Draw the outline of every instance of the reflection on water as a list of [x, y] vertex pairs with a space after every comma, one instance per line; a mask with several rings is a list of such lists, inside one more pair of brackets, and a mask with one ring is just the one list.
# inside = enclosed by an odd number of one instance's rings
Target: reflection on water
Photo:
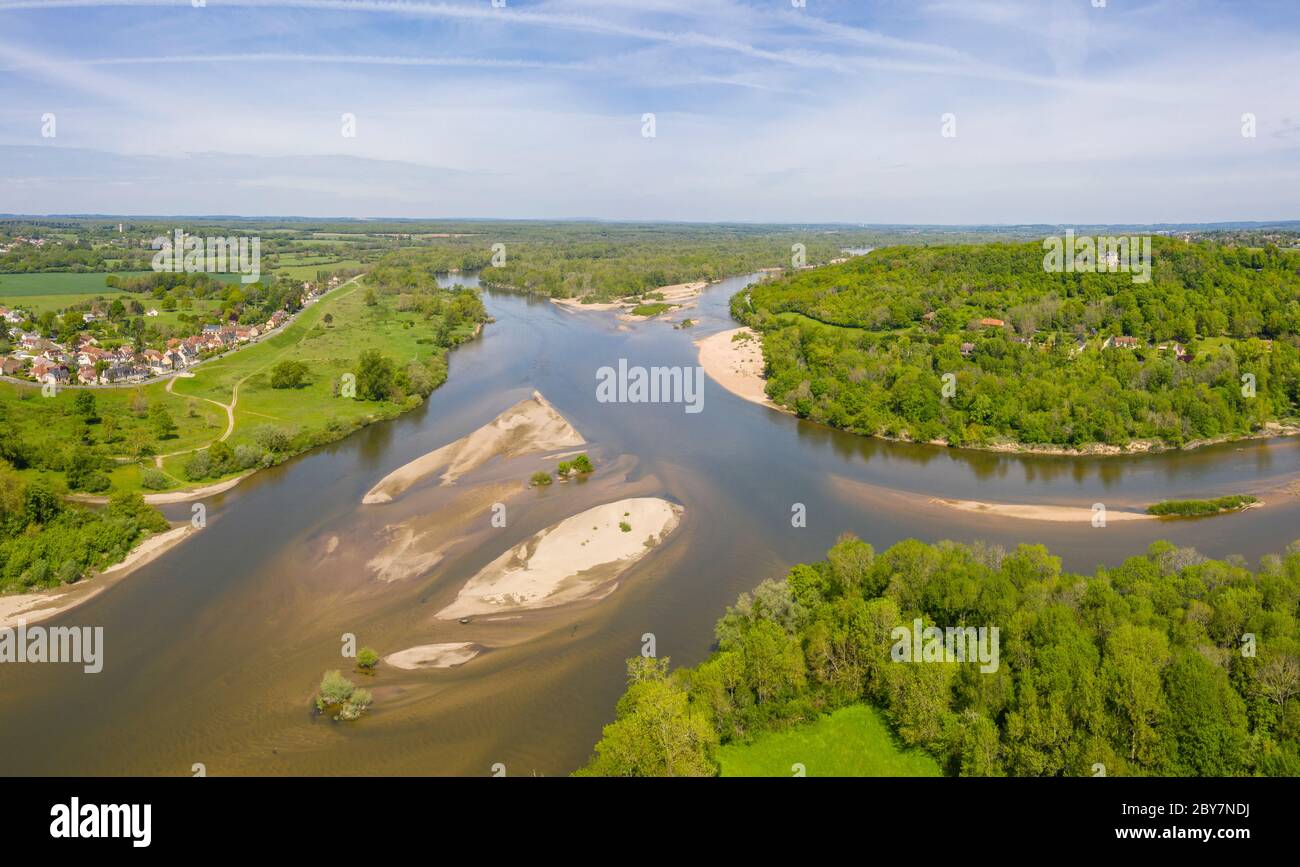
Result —
[[[421, 409], [295, 459], [208, 501], [209, 526], [186, 543], [53, 623], [105, 628], [105, 668], [92, 677], [73, 665], [0, 666], [0, 774], [187, 774], [201, 760], [212, 774], [485, 774], [499, 761], [513, 774], [565, 774], [585, 760], [623, 687], [624, 659], [639, 652], [643, 633], [654, 632], [660, 654], [690, 665], [708, 653], [714, 621], [738, 593], [800, 561], [818, 558], [846, 530], [882, 548], [904, 537], [1045, 543], [1076, 570], [1119, 561], [1163, 537], [1211, 555], [1259, 557], [1300, 536], [1300, 509], [1292, 496], [1265, 493], [1265, 509], [1195, 522], [1134, 521], [1106, 527], [1004, 520], [930, 505], [927, 497], [1073, 505], [1137, 505], [1167, 498], [1277, 488], [1300, 469], [1297, 441], [1259, 442], [1145, 457], [1078, 459], [1015, 456], [892, 443], [846, 435], [740, 400], [709, 381], [701, 414], [685, 414], [680, 404], [598, 404], [595, 371], [604, 365], [694, 365], [693, 339], [728, 326], [727, 298], [747, 282], [741, 277], [710, 288], [691, 315], [700, 325], [680, 332], [661, 322], [622, 324], [613, 315], [564, 309], [536, 297], [485, 291], [494, 324], [451, 355], [449, 380]], [[482, 425], [536, 388], [588, 439], [598, 462], [641, 495], [666, 497], [685, 506], [682, 526], [661, 549], [628, 571], [616, 593], [598, 604], [532, 614], [481, 633], [454, 623], [433, 625], [432, 614], [475, 571], [517, 541], [575, 511], [622, 496], [601, 482], [539, 494], [500, 537], [472, 532], [423, 576], [383, 584], [366, 567], [395, 516], [446, 525], [454, 490], [423, 494], [389, 515], [358, 509], [362, 495], [389, 471]], [[460, 668], [430, 672], [382, 671], [364, 684], [377, 695], [373, 711], [355, 725], [311, 718], [309, 700], [324, 669], [351, 667], [338, 653], [343, 632], [385, 654], [419, 643], [483, 639], [492, 649]], [[794, 503], [807, 506], [807, 527], [790, 526]], [[448, 276], [445, 282], [478, 283], [467, 274]], [[337, 536], [336, 556], [323, 554]]]

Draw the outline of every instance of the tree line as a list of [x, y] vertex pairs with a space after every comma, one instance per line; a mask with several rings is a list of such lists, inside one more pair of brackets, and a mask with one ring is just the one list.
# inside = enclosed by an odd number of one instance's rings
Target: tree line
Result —
[[[1051, 273], [1044, 270], [1041, 243], [889, 248], [833, 266], [793, 273], [739, 292], [731, 301], [733, 316], [763, 332], [768, 396], [806, 418], [858, 433], [969, 446], [1001, 442], [1076, 447], [1097, 443], [1122, 446], [1139, 439], [1180, 446], [1194, 440], [1254, 433], [1268, 423], [1296, 416], [1300, 393], [1300, 255], [1272, 247], [1249, 249], [1155, 238], [1150, 283], [1134, 283], [1128, 273]], [[1103, 347], [1106, 337], [1135, 337], [1133, 348]]]
[[[1213, 560], [1166, 542], [1154, 542], [1145, 554], [1087, 575], [1066, 572], [1043, 545], [1019, 545], [1013, 552], [982, 544], [901, 542], [880, 553], [859, 539], [845, 535], [821, 562], [794, 566], [782, 580], [766, 580], [728, 609], [716, 626], [717, 651], [698, 666], [670, 670], [668, 659], [630, 659], [628, 687], [582, 775], [714, 775], [718, 744], [747, 743], [760, 733], [808, 723], [838, 708], [864, 701], [882, 709], [902, 744], [930, 751], [949, 775], [1072, 776], [1107, 775], [1300, 775], [1300, 541], [1251, 571], [1239, 559]], [[944, 661], [909, 664], [894, 661], [894, 629], [918, 619], [936, 626], [998, 626], [1001, 664], [991, 673], [974, 663]]]

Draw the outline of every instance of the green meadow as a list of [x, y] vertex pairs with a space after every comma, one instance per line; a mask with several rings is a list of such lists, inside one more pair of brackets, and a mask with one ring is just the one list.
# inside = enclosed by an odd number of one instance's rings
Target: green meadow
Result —
[[[48, 310], [59, 311], [71, 305], [83, 302], [98, 296], [109, 298], [128, 294], [107, 286], [105, 280], [109, 275], [103, 272], [85, 273], [61, 273], [48, 273], [0, 274], [0, 304], [13, 308], [19, 308], [39, 313]], [[134, 276], [144, 272], [117, 272], [119, 276]]]
[[796, 775], [794, 765], [803, 765], [805, 776], [882, 777], [941, 776], [938, 764], [928, 753], [918, 749], [902, 750], [877, 710], [867, 704], [856, 704], [839, 710], [812, 723], [781, 731], [763, 734], [748, 744], [727, 744], [717, 751], [723, 777], [787, 777]]

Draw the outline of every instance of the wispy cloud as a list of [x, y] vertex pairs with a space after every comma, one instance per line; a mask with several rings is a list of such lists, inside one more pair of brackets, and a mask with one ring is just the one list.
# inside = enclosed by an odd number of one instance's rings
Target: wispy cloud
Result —
[[[1173, 15], [1159, 4], [1110, 3], [1103, 11], [1074, 0], [817, 2], [798, 10], [779, 0], [513, 0], [503, 9], [482, 0], [209, 0], [202, 9], [185, 0], [0, 0], [0, 182], [26, 209], [284, 213], [900, 221], [1106, 221], [1289, 216], [1299, 198], [1294, 94], [1260, 82], [1296, 80], [1300, 59], [1293, 48], [1300, 21], [1277, 5], [1199, 3], [1196, 15]], [[39, 117], [59, 112], [59, 138], [41, 139]], [[1257, 138], [1239, 134], [1244, 112], [1257, 117]], [[640, 134], [645, 113], [656, 115], [657, 136]], [[957, 137], [940, 135], [945, 114], [956, 117]], [[343, 114], [356, 116], [356, 136], [340, 133]]]

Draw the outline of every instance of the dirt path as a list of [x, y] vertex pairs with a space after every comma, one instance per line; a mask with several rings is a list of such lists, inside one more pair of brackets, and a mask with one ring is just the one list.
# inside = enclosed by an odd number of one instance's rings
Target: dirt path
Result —
[[[296, 348], [298, 344], [294, 344], [259, 368], [247, 374], [233, 385], [231, 402], [227, 404], [213, 399], [195, 395], [179, 395], [185, 397], [193, 397], [213, 404], [223, 409], [227, 415], [227, 427], [220, 437], [204, 446], [155, 456], [154, 462], [157, 468], [163, 469], [163, 459], [208, 448], [214, 443], [227, 440], [233, 433], [235, 426], [235, 409], [237, 405], [240, 386], [250, 378], [278, 361]], [[340, 291], [360, 279], [366, 274], [359, 274], [342, 284], [330, 293], [333, 298], [340, 298], [349, 293]], [[194, 373], [177, 373], [168, 380], [165, 391], [175, 394], [173, 387], [178, 379], [193, 378]], [[292, 322], [284, 325], [286, 329]]]

